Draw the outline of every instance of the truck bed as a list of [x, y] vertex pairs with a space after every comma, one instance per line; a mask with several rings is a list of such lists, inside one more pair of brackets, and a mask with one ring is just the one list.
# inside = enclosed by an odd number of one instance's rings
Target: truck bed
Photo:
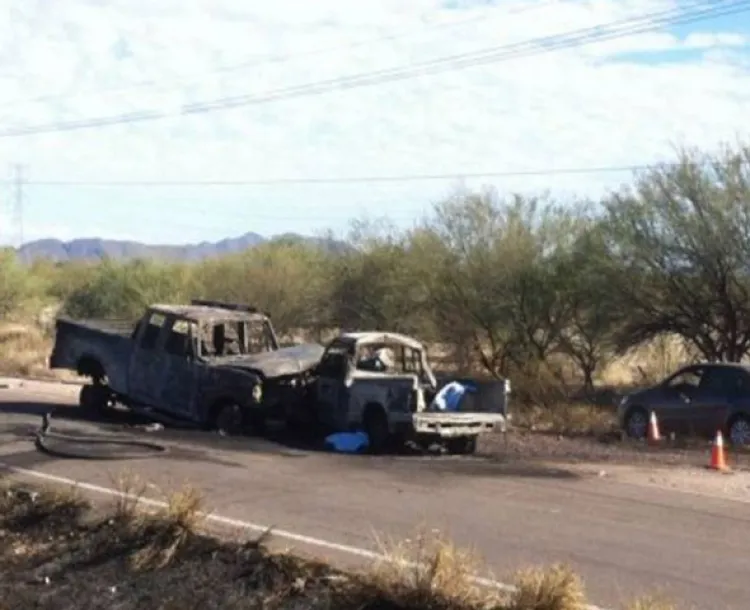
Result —
[[102, 333], [117, 335], [130, 338], [135, 328], [135, 323], [131, 321], [123, 320], [93, 319], [58, 318], [57, 322]]
[[97, 361], [103, 368], [106, 374], [109, 386], [116, 392], [126, 392], [128, 367], [133, 346], [130, 336], [134, 325], [118, 321], [88, 320], [76, 320], [61, 318], [56, 321], [56, 334], [54, 346], [49, 361], [50, 368], [76, 371], [83, 360]]

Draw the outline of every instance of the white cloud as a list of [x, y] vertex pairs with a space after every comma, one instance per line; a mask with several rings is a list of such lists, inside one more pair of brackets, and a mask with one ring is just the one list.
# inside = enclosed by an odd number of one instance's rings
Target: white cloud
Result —
[[687, 47], [699, 49], [705, 49], [719, 47], [743, 47], [748, 45], [748, 37], [744, 35], [734, 32], [693, 32], [686, 37], [684, 43]]
[[[425, 77], [169, 120], [0, 140], [0, 163], [27, 162], [30, 177], [73, 180], [184, 179], [262, 179], [293, 176], [330, 177], [393, 174], [426, 174], [615, 165], [645, 162], [671, 154], [671, 143], [711, 146], [735, 135], [750, 101], [750, 73], [742, 35], [697, 27], [686, 38], [662, 31]], [[455, 2], [432, 0], [323, 0], [315, 3], [291, 0], [241, 5], [229, 0], [96, 1], [2, 0], [15, 20], [0, 25], [0, 125], [35, 125], [146, 110], [172, 111], [186, 102], [267, 92], [344, 75], [379, 70], [608, 23], [677, 5], [677, 1], [617, 0], [546, 2]], [[358, 212], [362, 206], [405, 218], [451, 186], [448, 182], [403, 185], [273, 188], [192, 192], [179, 199], [152, 191], [140, 214], [154, 214], [154, 205], [184, 212], [180, 200], [211, 201], [217, 227], [213, 235], [265, 227], [311, 229]], [[125, 233], [180, 241], [180, 231], [163, 226], [139, 227], [123, 206], [134, 205], [132, 190], [111, 191], [96, 216], [97, 228], [111, 236]], [[496, 179], [501, 188], [595, 192], [628, 176], [606, 175]], [[56, 233], [91, 233], [92, 226], [54, 207], [56, 201], [70, 202], [76, 191], [46, 191], [36, 203]], [[242, 202], [245, 221], [238, 231], [235, 212]], [[669, 62], [648, 56], [669, 51]], [[191, 211], [184, 223], [201, 224]], [[89, 194], [79, 200], [101, 202]], [[33, 217], [28, 226], [42, 227]]]

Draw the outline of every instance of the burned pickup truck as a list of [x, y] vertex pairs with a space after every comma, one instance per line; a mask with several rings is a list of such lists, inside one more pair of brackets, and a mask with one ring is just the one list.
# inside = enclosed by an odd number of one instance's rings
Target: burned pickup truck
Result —
[[292, 405], [306, 400], [311, 371], [320, 361], [324, 348], [316, 343], [281, 348], [269, 316], [252, 307], [209, 301], [194, 301], [189, 305], [151, 305], [133, 328], [111, 323], [57, 319], [56, 337], [49, 368], [74, 370], [80, 375], [91, 378], [92, 383], [83, 387], [80, 394], [80, 406], [96, 412], [118, 403], [133, 408], [146, 408], [229, 434], [238, 434], [254, 427], [262, 428], [265, 421]]
[[336, 432], [362, 431], [367, 435], [370, 451], [380, 452], [408, 440], [424, 446], [439, 442], [452, 453], [474, 453], [479, 434], [506, 426], [507, 400], [510, 389], [507, 380], [480, 384], [475, 381], [445, 378], [439, 383], [426, 357], [426, 351], [420, 342], [402, 334], [374, 331], [344, 333], [329, 343], [316, 370], [315, 395], [317, 418], [326, 430]]

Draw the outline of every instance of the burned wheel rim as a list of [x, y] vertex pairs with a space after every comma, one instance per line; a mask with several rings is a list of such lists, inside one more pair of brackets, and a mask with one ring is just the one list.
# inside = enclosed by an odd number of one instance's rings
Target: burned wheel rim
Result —
[[739, 446], [744, 446], [750, 444], [750, 420], [744, 417], [738, 417], [731, 424], [729, 432], [729, 438], [732, 445]]
[[648, 421], [646, 413], [640, 409], [635, 409], [628, 416], [626, 424], [626, 432], [629, 437], [637, 439], [645, 438], [648, 425]]
[[223, 436], [234, 436], [242, 433], [244, 421], [243, 412], [240, 406], [236, 404], [228, 404], [220, 408], [217, 414], [216, 421], [216, 429], [219, 434]]

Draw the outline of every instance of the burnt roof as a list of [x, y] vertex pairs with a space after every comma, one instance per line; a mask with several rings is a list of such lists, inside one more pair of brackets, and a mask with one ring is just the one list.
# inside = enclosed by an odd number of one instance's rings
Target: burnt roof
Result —
[[381, 331], [358, 331], [354, 332], [343, 332], [337, 339], [344, 342], [355, 343], [362, 345], [385, 343], [399, 344], [408, 347], [421, 350], [424, 349], [423, 345], [417, 340], [409, 336], [400, 333]]
[[239, 311], [222, 308], [199, 305], [184, 305], [154, 304], [149, 308], [153, 311], [167, 315], [173, 315], [197, 322], [217, 320], [226, 321], [264, 321], [269, 320], [267, 316], [259, 312]]

